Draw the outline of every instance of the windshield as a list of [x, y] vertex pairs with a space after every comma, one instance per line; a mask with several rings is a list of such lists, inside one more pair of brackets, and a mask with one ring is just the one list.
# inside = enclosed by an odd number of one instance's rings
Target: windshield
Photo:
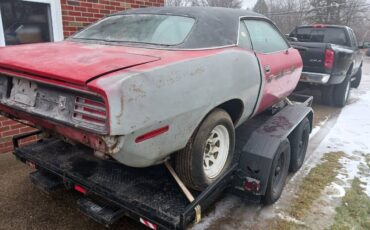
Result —
[[311, 42], [328, 43], [340, 45], [350, 45], [347, 43], [349, 43], [345, 32], [344, 29], [338, 28], [315, 28], [307, 27], [305, 28], [297, 28], [297, 29], [292, 35], [292, 36], [297, 38], [299, 40], [297, 41], [306, 42]]
[[118, 15], [109, 17], [102, 20], [80, 32], [73, 36], [73, 38], [82, 39], [107, 41], [110, 42], [123, 42], [144, 43], [162, 45], [176, 45], [182, 43], [190, 32], [194, 24], [195, 20], [192, 18], [179, 16], [163, 15], [147, 15], [134, 14], [130, 15]]

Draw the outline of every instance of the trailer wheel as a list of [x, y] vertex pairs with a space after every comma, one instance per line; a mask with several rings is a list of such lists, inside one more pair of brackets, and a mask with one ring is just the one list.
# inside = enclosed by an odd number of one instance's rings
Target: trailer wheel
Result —
[[304, 161], [308, 145], [310, 130], [310, 123], [308, 118], [306, 117], [298, 126], [292, 133], [290, 136], [291, 156], [290, 166], [289, 171], [294, 173], [298, 171], [302, 166]]
[[355, 80], [351, 82], [351, 87], [354, 88], [358, 88], [361, 82], [362, 76], [362, 68], [361, 66], [357, 72], [354, 77], [355, 79]]
[[185, 149], [177, 153], [175, 161], [176, 170], [183, 182], [190, 188], [201, 191], [207, 187], [228, 169], [236, 159], [236, 154], [234, 153], [235, 139], [235, 131], [233, 123], [228, 113], [221, 109], [217, 109], [207, 116], [187, 145]]
[[262, 197], [262, 201], [265, 205], [269, 205], [275, 203], [280, 197], [283, 190], [288, 173], [289, 169], [290, 161], [290, 144], [287, 138], [281, 142], [277, 150], [271, 167], [270, 174], [265, 195]]

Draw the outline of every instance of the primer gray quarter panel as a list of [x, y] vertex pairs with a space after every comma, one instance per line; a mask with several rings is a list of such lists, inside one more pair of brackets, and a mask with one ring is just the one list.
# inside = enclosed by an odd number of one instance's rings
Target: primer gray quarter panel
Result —
[[[220, 104], [232, 99], [241, 99], [244, 104], [244, 110], [241, 121], [245, 121], [252, 113], [258, 98], [261, 80], [259, 66], [254, 53], [235, 48], [213, 55], [174, 63], [156, 68], [146, 72], [127, 74], [98, 79], [97, 84], [108, 92], [108, 98], [110, 109], [110, 121], [111, 135], [125, 135], [123, 147], [114, 157], [121, 162], [131, 166], [144, 167], [161, 161], [171, 153], [184, 147], [196, 128], [208, 113]], [[135, 138], [149, 131], [168, 125], [170, 126], [169, 132], [140, 143], [135, 143]]]

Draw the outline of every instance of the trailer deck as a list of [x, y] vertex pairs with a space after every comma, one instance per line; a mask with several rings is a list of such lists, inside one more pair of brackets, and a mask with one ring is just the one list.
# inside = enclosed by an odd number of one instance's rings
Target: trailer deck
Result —
[[[189, 224], [195, 217], [194, 207], [200, 203], [202, 208], [210, 204], [219, 192], [225, 188], [229, 181], [231, 173], [227, 173], [223, 178], [225, 186], [219, 187], [219, 181], [217, 188], [210, 188], [202, 193], [191, 191], [197, 198], [192, 204], [187, 200], [171, 175], [165, 167], [161, 165], [143, 169], [131, 168], [112, 160], [102, 160], [94, 156], [92, 150], [80, 145], [75, 146], [58, 139], [46, 139], [18, 149], [14, 153], [18, 159], [34, 167], [39, 170], [31, 174], [31, 180], [40, 188], [47, 191], [62, 187], [78, 190], [86, 195], [78, 201], [79, 208], [84, 213], [100, 223], [107, 225], [111, 224], [124, 215], [127, 215], [142, 222], [148, 222], [157, 228], [180, 229]], [[97, 214], [96, 209], [102, 209]]]

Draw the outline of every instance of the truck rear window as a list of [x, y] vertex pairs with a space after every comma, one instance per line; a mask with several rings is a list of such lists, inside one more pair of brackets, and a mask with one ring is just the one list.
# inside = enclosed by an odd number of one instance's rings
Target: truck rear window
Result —
[[321, 28], [306, 27], [302, 28], [297, 28], [290, 36], [295, 37], [299, 40], [297, 41], [306, 42], [311, 42], [328, 43], [340, 45], [349, 46], [349, 41], [344, 30], [345, 29], [337, 28]]

